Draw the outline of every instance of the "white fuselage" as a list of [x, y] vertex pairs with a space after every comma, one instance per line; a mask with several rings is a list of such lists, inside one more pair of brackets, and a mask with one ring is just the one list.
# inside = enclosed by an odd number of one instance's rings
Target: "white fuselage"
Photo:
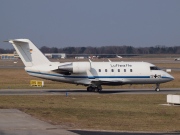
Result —
[[[53, 69], [57, 69], [59, 66], [63, 66], [64, 69], [68, 69], [66, 67], [66, 63], [55, 63], [51, 62], [51, 65], [44, 65], [32, 67], [26, 67], [25, 69], [28, 73], [30, 75], [34, 76], [51, 80], [59, 81], [63, 82], [79, 84], [88, 85], [92, 84], [109, 85], [114, 85], [135, 84], [158, 84], [167, 82], [173, 80], [174, 78], [170, 75], [164, 71], [159, 69], [154, 65], [146, 62], [75, 62], [71, 64], [73, 65], [77, 65], [73, 67], [71, 74], [67, 75], [58, 73], [53, 71]], [[78, 72], [72, 73], [76, 70], [78, 70]], [[86, 68], [89, 67], [86, 65], [90, 65], [90, 68]], [[83, 70], [83, 72], [79, 72], [82, 70]], [[79, 65], [79, 67], [76, 66]]]

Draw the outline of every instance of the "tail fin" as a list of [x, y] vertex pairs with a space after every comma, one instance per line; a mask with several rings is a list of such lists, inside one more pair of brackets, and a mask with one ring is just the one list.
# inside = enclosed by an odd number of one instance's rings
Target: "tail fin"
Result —
[[19, 55], [21, 59], [26, 67], [30, 67], [44, 64], [49, 64], [50, 62], [42, 53], [29, 39], [16, 39], [12, 40], [9, 40], [9, 43], [13, 43], [12, 44]]

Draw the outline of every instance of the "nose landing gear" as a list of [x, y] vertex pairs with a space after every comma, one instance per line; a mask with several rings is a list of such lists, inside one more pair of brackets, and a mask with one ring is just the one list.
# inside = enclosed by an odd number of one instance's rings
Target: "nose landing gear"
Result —
[[156, 88], [155, 91], [159, 92], [160, 90], [160, 84], [156, 84]]

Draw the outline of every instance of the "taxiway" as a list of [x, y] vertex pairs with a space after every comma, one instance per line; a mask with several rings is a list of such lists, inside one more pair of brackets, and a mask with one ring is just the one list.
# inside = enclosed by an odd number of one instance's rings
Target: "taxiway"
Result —
[[160, 92], [157, 92], [152, 89], [103, 89], [103, 91], [99, 92], [88, 92], [84, 89], [1, 89], [0, 91], [0, 95], [67, 95], [65, 96], [72, 95], [83, 95], [83, 94], [87, 95], [104, 94], [180, 94], [180, 88], [162, 88]]

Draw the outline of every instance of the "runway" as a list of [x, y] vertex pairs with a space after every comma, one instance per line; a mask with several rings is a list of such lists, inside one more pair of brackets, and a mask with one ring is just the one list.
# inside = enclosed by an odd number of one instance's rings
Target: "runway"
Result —
[[0, 95], [66, 95], [64, 96], [73, 95], [89, 95], [106, 94], [180, 94], [180, 88], [168, 88], [164, 89], [162, 88], [160, 92], [153, 91], [155, 90], [153, 89], [104, 89], [103, 91], [99, 92], [88, 92], [84, 89], [40, 89], [36, 88], [38, 89], [1, 89], [0, 91]]

